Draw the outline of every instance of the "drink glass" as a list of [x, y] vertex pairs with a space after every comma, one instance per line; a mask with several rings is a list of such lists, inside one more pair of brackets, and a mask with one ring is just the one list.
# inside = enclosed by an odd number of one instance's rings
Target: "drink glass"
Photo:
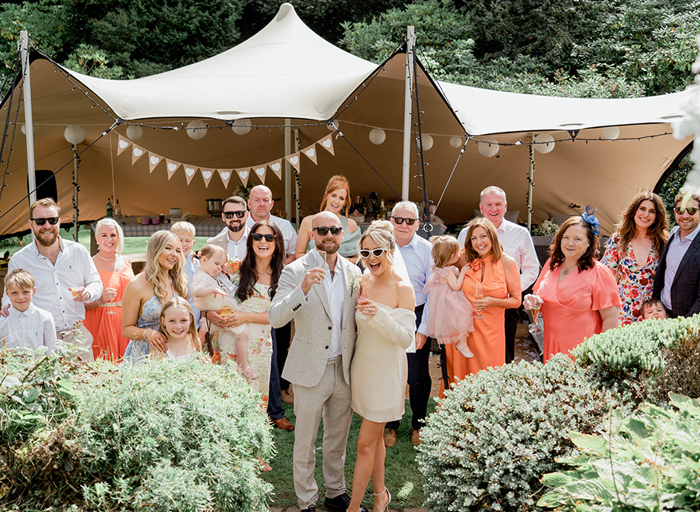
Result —
[[[116, 299], [117, 293], [117, 289], [113, 287], [105, 288], [105, 292], [111, 292], [114, 296], [113, 298], [108, 301], [109, 302], [114, 302], [114, 299]], [[106, 311], [106, 314], [112, 315], [116, 315], [117, 313], [110, 308]]]
[[326, 276], [324, 276], [324, 280], [327, 275], [329, 271], [328, 269], [327, 260], [327, 252], [325, 251], [317, 250], [318, 253], [321, 259], [319, 266], [326, 272]]
[[[481, 282], [477, 281], [475, 283], [475, 289], [474, 294], [475, 300], [479, 300], [483, 298], [483, 290]], [[474, 319], [482, 319], [484, 318], [480, 311], [475, 307], [474, 310]]]
[[77, 297], [82, 292], [83, 288], [84, 287], [73, 287], [68, 289], [71, 291], [73, 297]]
[[539, 297], [533, 295], [529, 297], [531, 306], [530, 310], [533, 318], [533, 322], [528, 328], [529, 332], [533, 334], [538, 334], [544, 332], [539, 327], [537, 323], [541, 311], [541, 307], [543, 300]]
[[230, 306], [226, 305], [222, 305], [220, 314], [223, 316], [231, 315], [232, 313]]

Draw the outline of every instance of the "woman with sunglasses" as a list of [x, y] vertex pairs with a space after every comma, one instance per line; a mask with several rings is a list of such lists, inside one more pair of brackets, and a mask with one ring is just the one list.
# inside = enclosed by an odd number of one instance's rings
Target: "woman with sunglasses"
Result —
[[[349, 211], [352, 204], [349, 183], [345, 177], [337, 175], [332, 177], [328, 183], [320, 207], [320, 211], [329, 211], [336, 214], [341, 219], [341, 226], [345, 234], [340, 246], [339, 254], [356, 264], [359, 258], [357, 246], [361, 233], [356, 222], [348, 217]], [[314, 215], [309, 215], [302, 220], [299, 230], [296, 248], [296, 258], [302, 258], [306, 252], [314, 247], [309, 234], [311, 230]], [[342, 214], [343, 207], [346, 211]]]
[[635, 196], [625, 211], [615, 233], [609, 240], [605, 254], [601, 262], [612, 270], [615, 275], [621, 301], [619, 320], [621, 325], [627, 325], [641, 319], [641, 305], [652, 296], [653, 283], [659, 261], [668, 237], [668, 220], [663, 202], [658, 195], [650, 192], [643, 192]]
[[413, 342], [415, 326], [415, 297], [413, 288], [404, 269], [400, 273], [396, 262], [401, 256], [397, 250], [392, 225], [386, 221], [374, 221], [360, 238], [360, 254], [366, 269], [356, 311], [357, 338], [351, 368], [352, 409], [362, 417], [357, 447], [357, 458], [353, 477], [352, 498], [347, 510], [353, 512], [359, 511], [363, 497], [371, 477], [374, 497], [374, 511], [385, 511], [392, 498], [384, 481], [385, 449], [383, 435], [386, 422], [400, 418], [404, 415], [405, 389], [408, 372], [406, 350]]

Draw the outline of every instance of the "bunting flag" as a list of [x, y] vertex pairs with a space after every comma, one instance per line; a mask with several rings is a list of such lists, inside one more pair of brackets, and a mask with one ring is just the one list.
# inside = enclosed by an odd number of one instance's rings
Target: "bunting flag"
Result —
[[250, 168], [243, 168], [241, 169], [237, 169], [235, 170], [239, 177], [244, 187], [248, 186], [247, 185], [250, 174]]
[[334, 148], [332, 138], [332, 134], [330, 134], [325, 137], [319, 141], [319, 143], [323, 148], [327, 150], [334, 156], [335, 156], [334, 152]]
[[168, 176], [168, 180], [170, 180], [174, 174], [182, 164], [168, 159], [166, 159], [166, 167]]
[[146, 151], [142, 148], [133, 143], [132, 148], [132, 166]]
[[303, 150], [302, 151], [309, 159], [313, 161], [314, 164], [318, 165], [317, 160], [317, 156], [315, 147], [314, 143]]
[[282, 174], [281, 176], [282, 166], [282, 159], [279, 159], [275, 161], [268, 164], [269, 168], [274, 172], [278, 179], [282, 180]]
[[218, 169], [217, 171], [223, 183], [225, 188], [227, 189], [233, 170], [231, 169]]
[[216, 169], [204, 168], [200, 168], [200, 171], [205, 184], [205, 188], [208, 188], [208, 186], [214, 174], [215, 170]]
[[300, 172], [300, 153], [298, 152], [291, 155], [289, 155], [285, 157], [288, 162], [299, 172]]
[[265, 180], [267, 165], [262, 165], [264, 166], [254, 167], [253, 169], [255, 173], [261, 181], [262, 184], [265, 184]]
[[155, 154], [151, 152], [149, 152], [149, 167], [151, 174], [157, 165], [161, 162], [162, 158], [160, 155]]
[[131, 145], [131, 141], [119, 135], [118, 138], [118, 147], [117, 156], [118, 156]]
[[187, 183], [189, 185], [192, 179], [196, 173], [198, 168], [189, 166], [184, 166], [184, 167]]

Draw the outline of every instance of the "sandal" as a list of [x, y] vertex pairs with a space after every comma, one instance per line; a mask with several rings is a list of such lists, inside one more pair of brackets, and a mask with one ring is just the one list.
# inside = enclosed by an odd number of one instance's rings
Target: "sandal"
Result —
[[254, 369], [249, 366], [248, 366], [244, 369], [240, 370], [242, 375], [246, 377], [246, 378], [250, 380], [254, 380], [258, 378], [258, 374], [256, 373]]
[[381, 496], [382, 494], [387, 493], [389, 498], [388, 502], [385, 505], [382, 512], [384, 512], [388, 511], [389, 504], [391, 503], [392, 498], [390, 492], [389, 492], [387, 487], [385, 485], [385, 489], [380, 493], [373, 493], [374, 497], [375, 495], [375, 501], [377, 496]]

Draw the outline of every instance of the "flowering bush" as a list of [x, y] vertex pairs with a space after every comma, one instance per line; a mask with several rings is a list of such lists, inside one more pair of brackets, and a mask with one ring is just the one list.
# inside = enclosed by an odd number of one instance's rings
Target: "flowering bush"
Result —
[[555, 235], [559, 229], [559, 225], [550, 219], [547, 219], [538, 225], [533, 225], [531, 231], [533, 236], [544, 236]]

